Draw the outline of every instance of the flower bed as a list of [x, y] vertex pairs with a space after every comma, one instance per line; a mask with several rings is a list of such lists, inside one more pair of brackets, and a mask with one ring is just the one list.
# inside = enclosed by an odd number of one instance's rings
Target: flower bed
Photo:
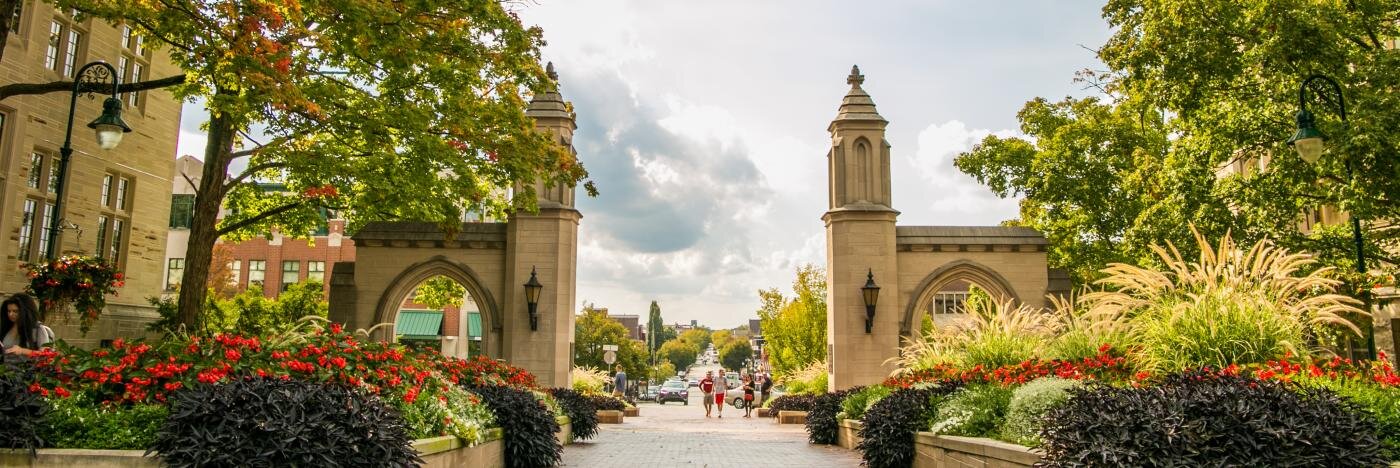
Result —
[[[8, 394], [29, 396], [0, 411], [10, 429], [6, 446], [24, 448], [63, 445], [147, 450], [169, 455], [184, 447], [199, 455], [205, 450], [230, 451], [228, 446], [211, 447], [169, 431], [187, 426], [205, 426], [207, 422], [176, 423], [169, 405], [189, 407], [221, 401], [211, 396], [190, 398], [196, 392], [224, 392], [238, 386], [297, 384], [280, 393], [295, 399], [354, 399], [356, 408], [380, 404], [384, 409], [380, 428], [363, 433], [382, 435], [402, 431], [402, 442], [386, 441], [386, 447], [405, 446], [411, 440], [453, 435], [464, 446], [482, 445], [501, 418], [496, 413], [506, 411], [514, 422], [523, 414], [542, 414], [541, 424], [507, 430], [505, 445], [522, 431], [530, 432], [529, 450], [507, 451], [507, 463], [516, 466], [547, 466], [557, 461], [558, 446], [569, 438], [557, 421], [572, 422], [554, 398], [535, 389], [535, 378], [527, 372], [487, 358], [461, 360], [445, 357], [432, 350], [414, 351], [395, 344], [367, 340], [365, 336], [311, 321], [289, 332], [263, 337], [224, 335], [169, 340], [151, 344], [118, 340], [109, 347], [88, 351], [63, 347], [36, 352], [32, 370], [10, 367], [1, 372], [0, 387], [14, 387]], [[318, 416], [297, 413], [297, 417], [315, 418], [288, 426], [314, 430], [315, 425], [351, 420], [332, 415]], [[482, 398], [500, 388], [528, 396], [490, 404]], [[273, 422], [293, 413], [260, 410], [242, 403], [229, 407], [276, 415]], [[364, 454], [362, 449], [324, 449], [319, 453]], [[222, 417], [236, 412], [212, 409], [208, 414]], [[287, 446], [316, 451], [313, 443]], [[300, 436], [287, 436], [284, 443], [294, 444]]]

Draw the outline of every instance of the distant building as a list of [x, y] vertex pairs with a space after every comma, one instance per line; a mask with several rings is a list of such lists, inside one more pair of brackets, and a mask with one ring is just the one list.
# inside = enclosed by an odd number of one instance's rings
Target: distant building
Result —
[[756, 337], [762, 335], [761, 326], [761, 319], [749, 319], [748, 324], [749, 335]]
[[616, 315], [608, 314], [609, 318], [623, 325], [628, 331], [628, 337], [631, 339], [641, 341], [644, 339], [645, 333], [644, 326], [641, 324], [639, 315], [633, 314], [622, 314]]

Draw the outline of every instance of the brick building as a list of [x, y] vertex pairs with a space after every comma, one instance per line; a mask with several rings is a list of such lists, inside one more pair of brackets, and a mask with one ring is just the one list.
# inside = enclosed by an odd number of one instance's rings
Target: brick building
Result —
[[[102, 114], [103, 97], [78, 99], [73, 117], [72, 156], [68, 165], [61, 216], [54, 216], [60, 148], [64, 140], [71, 95], [66, 92], [11, 97], [0, 102], [0, 206], [1, 257], [7, 262], [0, 270], [0, 296], [22, 291], [26, 283], [24, 262], [44, 259], [50, 227], [62, 226], [55, 253], [83, 253], [103, 256], [115, 262], [127, 277], [119, 296], [110, 297], [103, 317], [86, 336], [79, 335], [76, 325], [48, 320], [59, 336], [70, 343], [86, 347], [106, 338], [141, 335], [156, 313], [145, 299], [163, 290], [163, 259], [173, 164], [182, 104], [165, 90], [121, 94], [122, 117], [132, 130], [114, 150], [101, 150], [87, 124]], [[117, 77], [124, 83], [181, 74], [165, 53], [146, 47], [144, 39], [129, 26], [88, 19], [72, 10], [62, 11], [45, 2], [25, 0], [13, 16], [4, 15], [14, 28], [3, 45], [4, 55], [0, 65], [0, 83], [41, 83], [72, 80], [85, 63], [102, 60], [115, 66]]]

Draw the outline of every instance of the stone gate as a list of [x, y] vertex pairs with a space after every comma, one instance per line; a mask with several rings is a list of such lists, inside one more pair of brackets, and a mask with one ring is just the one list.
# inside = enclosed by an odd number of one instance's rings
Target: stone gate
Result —
[[[354, 328], [370, 328], [384, 323], [376, 333], [379, 338], [392, 338], [400, 304], [422, 281], [442, 274], [464, 285], [482, 312], [482, 353], [531, 371], [545, 387], [569, 386], [574, 319], [578, 224], [582, 216], [574, 207], [574, 188], [536, 183], [539, 212], [514, 214], [505, 222], [464, 223], [450, 234], [437, 224], [417, 222], [372, 222], [352, 235], [356, 245], [356, 261], [335, 263], [330, 281], [330, 318]], [[571, 149], [575, 120], [556, 88], [533, 98], [526, 114], [535, 119], [536, 127], [557, 137], [560, 144]], [[538, 323], [531, 325], [524, 286], [533, 275], [542, 286], [537, 305]], [[558, 80], [550, 64], [549, 77]]]
[[[822, 218], [826, 226], [827, 252], [829, 388], [835, 390], [881, 382], [895, 368], [886, 362], [897, 356], [902, 337], [914, 336], [935, 295], [954, 283], [973, 283], [998, 298], [1043, 307], [1047, 294], [1067, 292], [1069, 285], [1065, 274], [1047, 269], [1045, 237], [1033, 229], [1014, 227], [897, 226], [891, 196], [890, 145], [885, 138], [886, 120], [879, 114], [870, 96], [862, 88], [864, 77], [855, 66], [847, 80], [851, 87], [828, 128], [832, 141], [828, 155], [829, 209]], [[866, 331], [867, 310], [861, 293], [868, 280], [880, 287], [870, 331]]]

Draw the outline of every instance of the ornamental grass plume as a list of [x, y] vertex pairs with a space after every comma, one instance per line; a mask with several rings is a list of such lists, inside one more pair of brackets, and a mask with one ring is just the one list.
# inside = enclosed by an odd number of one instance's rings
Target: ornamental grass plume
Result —
[[1205, 366], [1221, 368], [1234, 364], [1262, 363], [1285, 355], [1309, 355], [1307, 341], [1310, 329], [1332, 327], [1362, 334], [1346, 316], [1370, 316], [1357, 307], [1357, 300], [1333, 292], [1342, 282], [1330, 277], [1331, 267], [1318, 268], [1302, 274], [1316, 262], [1309, 254], [1291, 253], [1263, 239], [1247, 249], [1240, 248], [1227, 233], [1214, 247], [1192, 226], [1201, 253], [1196, 261], [1187, 261], [1173, 244], [1151, 247], [1165, 266], [1165, 271], [1118, 263], [1101, 270], [1108, 276], [1096, 282], [1107, 289], [1085, 295], [1081, 304], [1099, 316], [1125, 320], [1134, 347], [1129, 353], [1140, 368], [1164, 373]]
[[1035, 357], [1040, 350], [1055, 337], [1060, 326], [1053, 315], [1045, 310], [1022, 304], [1018, 306], [1010, 299], [1003, 301], [971, 301], [967, 308], [968, 322], [936, 328], [924, 336], [906, 340], [899, 356], [888, 361], [898, 365], [895, 375], [934, 367], [944, 363], [969, 368], [977, 367], [992, 368], [1019, 363]]
[[574, 367], [571, 371], [572, 389], [577, 392], [586, 395], [602, 395], [605, 387], [605, 383], [609, 381], [609, 376], [605, 371], [590, 367]]
[[1077, 362], [1096, 358], [1103, 353], [1104, 346], [1120, 351], [1131, 348], [1129, 325], [1121, 314], [1089, 308], [1083, 299], [1089, 294], [1086, 288], [1066, 296], [1048, 295], [1053, 315], [1058, 321], [1060, 334], [1053, 339], [1050, 348], [1050, 358]]

